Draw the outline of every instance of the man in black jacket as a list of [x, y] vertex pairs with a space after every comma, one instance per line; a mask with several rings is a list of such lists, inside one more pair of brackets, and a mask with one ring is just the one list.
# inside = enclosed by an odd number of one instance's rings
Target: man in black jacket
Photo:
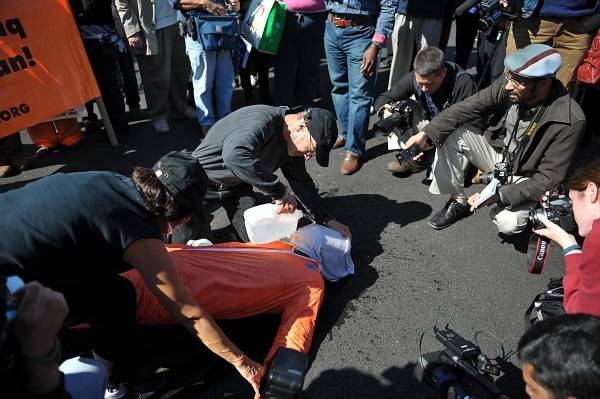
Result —
[[[411, 130], [415, 133], [447, 107], [461, 101], [475, 93], [477, 88], [472, 77], [456, 64], [445, 61], [443, 52], [435, 47], [426, 47], [416, 55], [414, 63], [414, 70], [393, 84], [392, 88], [380, 95], [375, 102], [374, 106], [382, 117], [387, 117], [391, 108], [390, 104], [413, 97], [417, 103], [411, 103], [413, 110], [413, 120]], [[425, 160], [402, 163], [394, 161], [387, 164], [387, 170], [393, 173], [417, 172], [423, 170], [427, 163]]]
[[[451, 194], [450, 200], [428, 223], [434, 229], [442, 229], [449, 226], [481, 206], [493, 205], [490, 215], [500, 232], [506, 234], [517, 234], [526, 228], [529, 209], [546, 191], [550, 190], [564, 179], [575, 150], [585, 127], [585, 118], [581, 109], [555, 77], [561, 63], [560, 54], [549, 45], [533, 44], [507, 56], [505, 60], [506, 76], [500, 78], [489, 87], [444, 111], [421, 131], [409, 139], [406, 145], [419, 144], [423, 149], [432, 148], [431, 141], [437, 148], [437, 158], [433, 168], [433, 181], [429, 189], [432, 194]], [[492, 195], [481, 198], [479, 192], [467, 199], [464, 193], [464, 170], [470, 161], [482, 171], [501, 170], [504, 163], [507, 177]], [[482, 135], [466, 131], [460, 126], [481, 117], [488, 117], [489, 125]]]
[[[300, 202], [313, 217], [315, 221], [340, 231], [344, 236], [351, 237], [348, 227], [336, 221], [326, 207], [306, 169], [305, 161], [314, 156], [319, 166], [328, 167], [329, 153], [337, 137], [337, 127], [334, 116], [324, 109], [310, 108], [303, 112], [291, 113], [287, 107], [276, 107], [264, 105], [255, 105], [239, 109], [218, 121], [208, 132], [207, 136], [192, 154], [206, 172], [209, 182], [204, 201], [208, 208], [221, 205], [226, 210], [228, 217], [242, 241], [248, 241], [243, 215], [244, 211], [258, 204], [254, 189], [271, 197], [275, 201], [277, 213], [292, 213]], [[196, 213], [189, 222], [175, 229], [172, 242], [185, 243], [191, 239], [206, 237], [211, 232], [207, 215]], [[279, 168], [288, 182], [289, 189], [274, 172]]]

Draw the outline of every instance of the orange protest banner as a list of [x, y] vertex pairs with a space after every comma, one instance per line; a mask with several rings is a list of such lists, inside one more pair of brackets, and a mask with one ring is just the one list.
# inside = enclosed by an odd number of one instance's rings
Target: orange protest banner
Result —
[[32, 1], [0, 0], [0, 137], [6, 136], [79, 106], [84, 103], [101, 95], [85, 52], [80, 36], [67, 0], [38, 0]]

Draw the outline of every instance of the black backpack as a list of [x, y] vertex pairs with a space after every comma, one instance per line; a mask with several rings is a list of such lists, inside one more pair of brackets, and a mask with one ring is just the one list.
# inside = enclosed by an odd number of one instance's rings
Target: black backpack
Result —
[[562, 282], [562, 278], [550, 280], [547, 290], [537, 295], [525, 313], [524, 320], [525, 331], [526, 331], [535, 324], [540, 321], [566, 314], [563, 304], [564, 292]]

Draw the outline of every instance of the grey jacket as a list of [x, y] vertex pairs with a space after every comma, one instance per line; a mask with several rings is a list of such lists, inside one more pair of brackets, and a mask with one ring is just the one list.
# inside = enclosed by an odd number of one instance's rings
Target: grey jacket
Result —
[[143, 49], [131, 48], [134, 53], [149, 55], [159, 55], [159, 46], [156, 32], [155, 21], [155, 3], [151, 0], [114, 0], [116, 8], [124, 28], [127, 39], [137, 33], [141, 33], [145, 45]]
[[[559, 81], [554, 80], [553, 87], [554, 99], [533, 136], [513, 166], [513, 174], [530, 178], [518, 184], [510, 184], [502, 186], [499, 191], [503, 204], [510, 206], [537, 201], [544, 192], [551, 189], [565, 178], [577, 146], [585, 128], [585, 117], [579, 105], [573, 100]], [[506, 114], [511, 105], [505, 89], [506, 79], [501, 77], [488, 87], [459, 103], [455, 104], [441, 113], [428, 124], [423, 130], [437, 146], [443, 145], [445, 139], [459, 126], [481, 117], [489, 117], [489, 127], [482, 133], [490, 145], [501, 149], [504, 145]]]
[[212, 127], [203, 141], [194, 151], [192, 155], [198, 159], [211, 182], [210, 191], [224, 194], [246, 183], [277, 200], [284, 196], [286, 187], [274, 173], [279, 168], [287, 180], [292, 190], [318, 222], [324, 222], [332, 218], [318, 192], [314, 183], [307, 171], [303, 157], [289, 156], [287, 150], [287, 143], [283, 137], [284, 119], [287, 108], [262, 105], [254, 105], [239, 109], [221, 119]]

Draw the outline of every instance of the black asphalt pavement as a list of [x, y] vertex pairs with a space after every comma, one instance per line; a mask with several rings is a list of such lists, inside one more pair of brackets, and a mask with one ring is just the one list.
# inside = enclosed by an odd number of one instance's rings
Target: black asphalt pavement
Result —
[[[329, 206], [340, 221], [349, 225], [353, 233], [352, 249], [357, 271], [354, 277], [328, 287], [325, 303], [321, 311], [311, 353], [311, 365], [306, 379], [303, 397], [316, 399], [351, 398], [435, 398], [434, 393], [411, 377], [413, 367], [420, 353], [442, 348], [432, 335], [433, 326], [447, 324], [471, 340], [477, 332], [482, 349], [491, 357], [514, 351], [519, 338], [524, 331], [523, 314], [535, 295], [543, 290], [549, 279], [561, 276], [564, 269], [557, 250], [553, 251], [547, 268], [542, 275], [531, 275], [526, 270], [524, 249], [527, 237], [508, 240], [499, 236], [485, 209], [444, 230], [435, 231], [426, 224], [428, 220], [448, 199], [430, 194], [423, 183], [424, 173], [403, 177], [393, 176], [385, 170], [385, 164], [394, 158], [380, 138], [370, 138], [365, 162], [360, 172], [352, 176], [340, 176], [339, 168], [343, 155], [342, 150], [333, 151], [329, 168], [320, 168], [313, 159], [308, 162], [308, 169]], [[167, 151], [194, 147], [200, 142], [200, 129], [194, 120], [172, 120], [172, 135], [162, 136], [154, 134], [148, 121], [132, 124], [132, 134], [114, 148], [100, 136], [87, 137], [82, 148], [57, 152], [36, 161], [33, 169], [13, 178], [0, 179], [0, 192], [15, 188], [27, 182], [52, 173], [88, 170], [110, 170], [128, 174], [135, 165], [149, 166]], [[517, 358], [513, 355], [505, 366], [509, 374], [499, 380], [498, 384], [515, 398], [523, 397]], [[322, 106], [331, 108], [326, 70], [324, 65], [321, 84]], [[220, 227], [226, 224], [222, 210], [217, 212], [213, 224]], [[388, 78], [385, 70], [379, 80], [379, 90], [383, 89]], [[235, 91], [235, 106], [241, 106], [241, 91]], [[248, 392], [241, 383], [242, 387], [235, 397], [247, 397]], [[427, 331], [420, 349], [419, 337]], [[26, 151], [31, 155], [34, 149], [28, 144]], [[474, 192], [482, 186], [473, 186], [469, 190]]]

